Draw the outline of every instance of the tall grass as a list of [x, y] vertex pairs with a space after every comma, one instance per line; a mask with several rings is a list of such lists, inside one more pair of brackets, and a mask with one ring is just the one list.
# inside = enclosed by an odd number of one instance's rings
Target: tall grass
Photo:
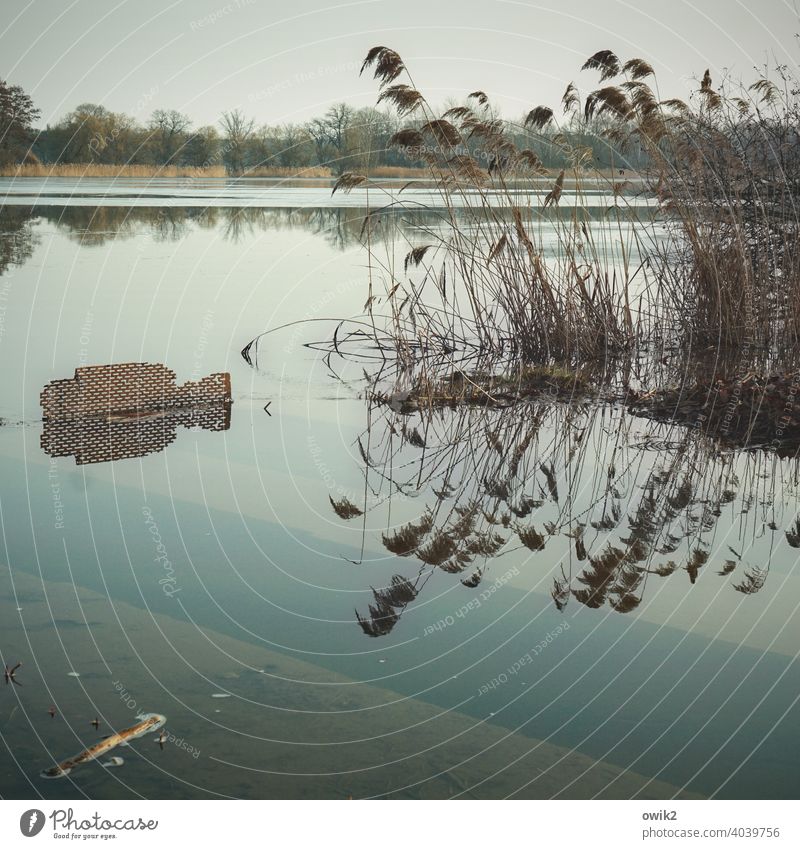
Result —
[[[795, 201], [800, 188], [797, 86], [785, 76], [781, 85], [763, 78], [747, 88], [702, 77], [691, 103], [661, 98], [649, 63], [600, 50], [583, 67], [599, 74], [599, 87], [584, 96], [570, 83], [561, 104], [562, 124], [581, 131], [548, 136], [570, 164], [559, 175], [548, 174], [532, 149], [512, 140], [508, 122], [497, 120], [483, 91], [472, 92], [465, 104], [435, 115], [396, 52], [378, 46], [364, 60], [380, 83], [380, 101], [391, 103], [409, 122], [391, 141], [424, 163], [437, 196], [416, 228], [395, 229], [395, 245], [374, 237], [380, 224], [393, 226], [398, 210], [417, 215], [420, 196], [393, 192], [362, 174], [343, 174], [333, 191], [363, 192], [370, 207], [362, 232], [369, 258], [368, 318], [348, 334], [338, 326], [330, 349], [343, 355], [351, 344], [378, 367], [366, 376], [367, 427], [356, 440], [364, 474], [363, 499], [330, 499], [336, 517], [357, 526], [365, 547], [370, 532], [408, 567], [378, 583], [355, 617], [364, 634], [379, 638], [402, 626], [402, 616], [443, 572], [474, 590], [503, 556], [524, 551], [547, 574], [555, 607], [577, 604], [627, 613], [636, 610], [661, 581], [725, 581], [745, 597], [760, 592], [768, 578], [769, 560], [748, 561], [747, 551], [766, 523], [752, 523], [752, 504], [770, 510], [782, 502], [784, 482], [796, 474], [800, 428], [799, 375], [758, 377], [751, 372], [793, 367], [800, 306], [800, 248]], [[590, 149], [569, 141], [591, 131], [606, 138], [614, 167], [597, 169]], [[553, 108], [534, 106], [524, 123], [532, 143], [557, 122]], [[731, 450], [770, 444], [796, 456], [793, 465], [780, 467], [764, 452]], [[724, 510], [732, 514], [736, 548], [719, 544]], [[627, 155], [645, 151], [648, 167], [631, 178]], [[785, 531], [787, 546], [800, 547], [800, 524]]]
[[222, 166], [211, 166], [203, 168], [176, 166], [159, 166], [128, 164], [123, 165], [111, 164], [85, 163], [56, 164], [52, 165], [37, 163], [28, 164], [0, 166], [0, 177], [22, 178], [27, 177], [68, 177], [73, 178], [96, 177], [110, 179], [124, 177], [144, 178], [155, 177], [184, 177], [197, 178], [226, 176], [226, 169]]
[[370, 168], [368, 173], [371, 178], [402, 178], [406, 179], [419, 178], [428, 178], [430, 175], [428, 169], [424, 168], [418, 168], [407, 166], [391, 166], [380, 165]]
[[[124, 165], [91, 163], [48, 164], [38, 163], [24, 163], [26, 164], [0, 166], [0, 177], [95, 177], [106, 178], [129, 177], [228, 177], [227, 169], [222, 165], [199, 167], [166, 165], [162, 166], [131, 164]], [[248, 177], [301, 178], [332, 178], [332, 170], [327, 166], [290, 167], [276, 166], [258, 166], [246, 170], [242, 176]], [[378, 167], [372, 171], [373, 176], [410, 178], [426, 175], [421, 169], [402, 167]]]
[[[575, 361], [606, 356], [629, 348], [634, 332], [630, 298], [633, 279], [644, 270], [631, 264], [638, 253], [637, 234], [624, 223], [626, 209], [609, 178], [599, 172], [592, 177], [607, 187], [614, 218], [598, 222], [580, 186], [587, 173], [587, 150], [573, 148], [562, 136], [558, 142], [572, 167], [559, 173], [545, 193], [540, 182], [546, 171], [532, 149], [520, 149], [507, 132], [508, 124], [493, 118], [486, 94], [473, 91], [467, 104], [436, 116], [409, 76], [409, 84], [394, 82], [407, 71], [399, 55], [386, 48], [375, 48], [363, 65], [374, 68], [381, 85], [380, 101], [391, 102], [401, 116], [413, 116], [414, 124], [398, 132], [391, 141], [427, 165], [428, 175], [439, 193], [443, 227], [426, 231], [426, 243], [410, 244], [401, 268], [370, 249], [373, 278], [383, 278], [384, 292], [370, 291], [368, 306], [387, 305], [399, 356], [407, 360], [417, 351], [438, 345], [445, 350], [457, 350], [466, 343], [485, 356], [512, 351], [523, 361]], [[534, 136], [552, 120], [552, 112], [541, 108], [532, 111], [527, 123]], [[557, 210], [568, 178], [580, 201], [567, 215]], [[368, 184], [363, 176], [347, 174], [336, 185], [345, 191]], [[608, 259], [616, 253], [619, 267], [611, 267]], [[545, 237], [551, 240], [545, 257]]]
[[798, 83], [779, 67], [777, 84], [765, 75], [746, 88], [726, 80], [716, 88], [707, 70], [691, 105], [673, 99], [654, 107], [649, 101], [652, 91], [642, 86], [645, 105], [630, 107], [621, 129], [648, 149], [652, 163], [651, 182], [669, 218], [671, 252], [654, 253], [659, 274], [665, 281], [666, 304], [685, 321], [686, 333], [698, 344], [761, 353], [763, 362], [774, 365], [776, 353], [791, 364], [800, 329], [800, 223], [797, 202], [800, 197], [800, 172]]
[[[201, 167], [179, 166], [160, 166], [129, 164], [125, 165], [90, 163], [78, 163], [62, 164], [25, 163], [25, 164], [0, 166], [0, 177], [103, 177], [107, 178], [128, 177], [228, 177], [227, 169], [222, 165]], [[332, 178], [333, 174], [329, 166], [301, 166], [295, 167], [273, 166], [258, 166], [244, 170], [242, 177], [290, 178]], [[375, 177], [410, 179], [429, 176], [427, 170], [418, 168], [401, 166], [377, 166], [369, 173]]]
[[244, 172], [244, 176], [251, 177], [324, 178], [331, 178], [332, 174], [331, 169], [327, 166], [288, 167], [276, 166], [260, 166], [248, 169]]
[[[514, 142], [521, 129], [497, 118], [484, 92], [471, 92], [465, 104], [437, 115], [417, 88], [401, 57], [387, 47], [371, 49], [361, 70], [372, 69], [380, 87], [379, 102], [391, 104], [409, 123], [390, 140], [416, 161], [423, 161], [437, 193], [442, 226], [423, 231], [423, 237], [408, 244], [401, 264], [391, 252], [381, 255], [368, 235], [385, 212], [405, 205], [362, 174], [343, 174], [333, 191], [370, 190], [371, 212], [364, 226], [370, 261], [369, 308], [372, 322], [391, 338], [400, 361], [407, 365], [469, 347], [485, 357], [510, 355], [521, 363], [582, 362], [634, 356], [645, 347], [680, 347], [687, 357], [699, 346], [738, 351], [751, 364], [781, 365], [781, 356], [797, 346], [800, 323], [800, 245], [795, 201], [800, 187], [798, 85], [781, 69], [778, 84], [765, 76], [747, 88], [728, 81], [716, 87], [707, 71], [690, 103], [660, 98], [652, 67], [642, 59], [621, 60], [610, 51], [598, 51], [582, 68], [599, 74], [600, 87], [583, 96], [571, 82], [561, 103], [561, 127], [552, 107], [534, 106], [523, 123], [529, 140], [541, 140], [544, 130], [570, 165], [542, 189], [546, 171], [532, 148]], [[596, 169], [591, 149], [571, 141], [581, 134], [558, 132], [567, 127], [602, 136], [609, 146], [612, 168]], [[650, 167], [631, 182], [625, 153], [633, 148], [646, 153]]]

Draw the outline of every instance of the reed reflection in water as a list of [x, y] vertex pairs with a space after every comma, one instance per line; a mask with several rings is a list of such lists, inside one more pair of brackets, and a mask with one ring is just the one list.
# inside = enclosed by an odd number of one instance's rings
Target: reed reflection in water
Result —
[[[781, 460], [767, 451], [736, 452], [690, 428], [647, 422], [616, 406], [551, 397], [503, 408], [468, 406], [397, 411], [380, 396], [372, 395], [367, 413], [369, 425], [357, 441], [367, 495], [361, 503], [344, 496], [330, 499], [333, 510], [342, 521], [363, 523], [365, 535], [378, 535], [385, 551], [415, 564], [375, 589], [367, 611], [357, 611], [357, 622], [368, 637], [381, 637], [394, 630], [436, 570], [454, 575], [466, 588], [477, 588], [501, 558], [525, 556], [532, 568], [545, 566], [553, 604], [561, 611], [574, 604], [626, 614], [636, 610], [661, 581], [684, 582], [675, 603], [699, 581], [721, 579], [735, 592], [749, 597], [760, 592], [767, 582], [773, 556], [800, 546], [800, 522], [795, 518], [798, 459]], [[421, 500], [425, 507], [398, 524], [391, 519]], [[367, 529], [367, 512], [388, 519], [383, 530]], [[766, 559], [762, 559], [761, 539], [770, 536]]]

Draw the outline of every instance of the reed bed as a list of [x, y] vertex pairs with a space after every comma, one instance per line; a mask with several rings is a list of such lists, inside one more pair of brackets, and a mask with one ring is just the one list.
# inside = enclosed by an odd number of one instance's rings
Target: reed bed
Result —
[[84, 163], [58, 164], [50, 165], [38, 163], [0, 166], [0, 176], [16, 178], [33, 177], [67, 177], [74, 178], [95, 177], [111, 179], [125, 177], [143, 178], [168, 177], [185, 177], [189, 178], [222, 177], [227, 176], [224, 166], [211, 166], [203, 168], [176, 166], [158, 166], [131, 164], [118, 165], [114, 164]]
[[[428, 240], [408, 244], [403, 265], [373, 249], [368, 230], [385, 212], [404, 204], [394, 198], [381, 205], [381, 188], [364, 175], [349, 173], [339, 179], [333, 191], [371, 190], [373, 209], [364, 224], [371, 268], [368, 310], [395, 342], [397, 356], [405, 360], [436, 345], [455, 351], [467, 343], [485, 353], [506, 353], [511, 345], [521, 363], [574, 363], [617, 357], [678, 337], [685, 352], [709, 346], [738, 351], [748, 362], [775, 365], [775, 355], [796, 348], [800, 326], [800, 243], [794, 199], [800, 182], [797, 85], [783, 74], [781, 86], [762, 78], [746, 89], [726, 81], [716, 88], [706, 72], [691, 103], [658, 98], [654, 71], [644, 59], [621, 60], [609, 51], [598, 51], [582, 68], [599, 73], [600, 87], [583, 96], [571, 82], [563, 96], [561, 125], [551, 107], [535, 106], [524, 121], [530, 139], [555, 144], [570, 164], [542, 190], [547, 173], [533, 150], [512, 140], [512, 124], [495, 118], [484, 92], [471, 92], [466, 104], [435, 115], [396, 51], [379, 46], [369, 52], [362, 70], [372, 69], [380, 85], [379, 102], [390, 104], [409, 122], [390, 142], [426, 165], [427, 178], [440, 194], [442, 227], [428, 232]], [[564, 127], [600, 135], [607, 142], [613, 167], [596, 167], [591, 149], [570, 141]], [[649, 168], [633, 176], [625, 151], [645, 151]], [[570, 206], [560, 210], [569, 187]]]
[[368, 173], [369, 178], [389, 178], [408, 179], [421, 178], [426, 179], [430, 177], [430, 171], [426, 168], [419, 168], [408, 166], [386, 166], [382, 165], [371, 168]]
[[[653, 68], [640, 58], [623, 61], [606, 49], [591, 56], [581, 68], [599, 75], [599, 87], [583, 94], [570, 82], [558, 111], [543, 105], [532, 107], [521, 127], [496, 118], [485, 92], [473, 91], [464, 104], [436, 115], [396, 51], [380, 46], [369, 51], [361, 71], [372, 70], [380, 87], [379, 102], [391, 105], [408, 123], [390, 141], [413, 161], [422, 162], [439, 201], [426, 210], [440, 220], [414, 230], [398, 228], [395, 244], [372, 234], [400, 211], [419, 213], [417, 200], [403, 201], [365, 174], [344, 173], [332, 191], [364, 192], [370, 207], [362, 229], [369, 260], [369, 288], [365, 305], [375, 350], [396, 362], [400, 390], [441, 402], [441, 387], [453, 370], [523, 375], [532, 365], [589, 371], [599, 380], [613, 380], [626, 396], [669, 390], [696, 400], [706, 389], [708, 374], [727, 385], [754, 374], [760, 384], [795, 372], [800, 328], [800, 231], [795, 201], [800, 190], [800, 86], [781, 68], [775, 83], [766, 74], [748, 87], [725, 80], [716, 85], [707, 71], [690, 102], [660, 98]], [[749, 421], [748, 433], [774, 432], [775, 422], [752, 420], [782, 402], [780, 397], [731, 417]], [[532, 148], [545, 140], [570, 164], [552, 178]], [[612, 165], [597, 166], [592, 149], [576, 140], [591, 134], [604, 140]], [[627, 156], [634, 150], [648, 165], [633, 174]], [[348, 346], [347, 332], [335, 339], [336, 354]], [[770, 384], [790, 391], [795, 382], [784, 379]], [[707, 371], [693, 383], [700, 362]]]
[[[364, 476], [363, 494], [330, 499], [337, 520], [359, 525], [364, 543], [371, 532], [393, 559], [392, 572], [356, 611], [357, 624], [368, 637], [384, 637], [396, 628], [430, 583], [436, 593], [449, 575], [473, 591], [516, 550], [546, 575], [554, 606], [581, 605], [630, 614], [663, 581], [723, 580], [745, 597], [760, 592], [768, 579], [770, 556], [757, 543], [764, 535], [798, 549], [800, 529], [783, 486], [796, 487], [800, 444], [800, 373], [796, 363], [800, 301], [800, 242], [794, 200], [800, 189], [798, 85], [779, 73], [782, 85], [763, 78], [746, 88], [703, 75], [691, 103], [661, 98], [649, 63], [600, 50], [583, 65], [598, 76], [598, 87], [584, 95], [569, 84], [559, 110], [534, 105], [521, 128], [496, 118], [485, 92], [472, 91], [465, 104], [436, 115], [396, 51], [376, 46], [363, 62], [380, 84], [379, 102], [391, 104], [408, 123], [391, 141], [427, 167], [426, 181], [439, 195], [415, 227], [398, 227], [398, 219], [420, 215], [417, 198], [391, 191], [365, 174], [342, 174], [333, 192], [360, 192], [369, 208], [361, 232], [369, 260], [365, 316], [339, 324], [324, 349], [327, 361], [363, 364], [367, 426], [356, 441]], [[544, 141], [557, 146], [570, 165], [552, 176], [533, 150]], [[575, 140], [591, 132], [605, 139], [614, 166], [597, 168], [592, 150]], [[764, 445], [796, 458], [787, 464], [762, 451], [737, 451]], [[630, 152], [645, 153], [647, 166], [631, 174]], [[258, 339], [242, 353], [256, 365]]]
[[332, 172], [330, 168], [326, 166], [291, 167], [271, 166], [258, 166], [246, 170], [243, 176], [250, 177], [274, 177], [297, 178], [332, 178]]
[[[390, 256], [381, 259], [369, 243], [372, 278], [383, 280], [383, 292], [371, 288], [366, 302], [373, 318], [378, 303], [389, 318], [388, 334], [395, 340], [397, 357], [407, 363], [420, 351], [436, 345], [453, 352], [469, 344], [487, 357], [512, 349], [521, 363], [575, 362], [606, 358], [630, 349], [639, 329], [634, 323], [634, 310], [645, 315], [649, 306], [647, 272], [640, 260], [639, 232], [627, 226], [622, 186], [608, 185], [613, 221], [597, 221], [580, 186], [587, 176], [587, 150], [571, 147], [565, 138], [557, 141], [573, 166], [557, 174], [546, 193], [538, 185], [548, 173], [532, 149], [521, 149], [511, 138], [508, 124], [493, 118], [486, 94], [473, 91], [468, 104], [435, 116], [396, 52], [383, 47], [370, 50], [363, 69], [372, 68], [382, 88], [379, 100], [394, 105], [399, 115], [413, 118], [413, 122], [394, 136], [391, 142], [427, 165], [428, 178], [439, 191], [444, 228], [427, 231], [428, 242], [409, 245], [400, 269]], [[553, 120], [552, 111], [539, 107], [528, 116], [527, 125], [535, 135]], [[364, 175], [344, 174], [333, 190], [349, 191], [371, 185]], [[568, 179], [581, 200], [564, 216], [557, 211]], [[371, 219], [377, 219], [398, 201], [380, 206], [380, 189]], [[604, 186], [610, 179], [599, 171], [590, 176]], [[544, 230], [554, 243], [545, 257]], [[618, 266], [609, 267], [609, 256], [618, 252]], [[634, 296], [633, 284], [638, 275], [641, 283]], [[405, 74], [409, 82], [395, 82]], [[373, 220], [366, 220], [367, 236]], [[480, 158], [474, 148], [480, 142]]]

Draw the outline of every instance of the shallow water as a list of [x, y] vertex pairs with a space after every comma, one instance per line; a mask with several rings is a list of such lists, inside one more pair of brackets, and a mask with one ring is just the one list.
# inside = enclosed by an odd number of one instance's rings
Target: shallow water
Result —
[[[306, 343], [329, 337], [338, 318], [360, 315], [366, 291], [365, 256], [358, 242], [363, 201], [351, 194], [332, 207], [328, 189], [185, 187], [169, 199], [100, 184], [77, 202], [72, 184], [16, 187], [0, 214], [0, 464], [0, 648], [3, 663], [22, 661], [18, 682], [0, 690], [0, 731], [8, 755], [0, 767], [0, 792], [4, 797], [351, 796], [695, 796], [795, 798], [798, 792], [798, 583], [796, 568], [797, 463], [755, 453], [720, 453], [683, 430], [636, 419], [619, 409], [551, 402], [513, 410], [443, 412], [429, 420], [365, 403], [361, 363], [329, 361]], [[80, 366], [129, 362], [164, 363], [182, 382], [229, 371], [233, 397], [229, 427], [220, 431], [174, 426], [171, 442], [136, 458], [85, 464], [43, 452], [39, 394], [48, 381], [71, 377]], [[162, 749], [147, 737], [115, 752], [126, 762], [113, 770], [89, 763], [61, 781], [42, 781], [40, 771], [134, 721], [139, 710], [166, 714], [171, 741]], [[377, 637], [369, 636], [369, 607], [395, 574], [408, 579], [414, 600], [380, 610]], [[459, 572], [434, 549], [455, 537], [474, 548]], [[597, 578], [609, 545], [632, 555], [611, 581]], [[239, 351], [256, 333], [305, 319], [265, 338], [253, 369]], [[406, 555], [396, 535], [423, 517], [430, 526]], [[346, 499], [363, 513], [345, 520], [331, 506]], [[542, 538], [525, 547], [520, 536], [532, 528]], [[431, 220], [403, 221], [410, 234]]]

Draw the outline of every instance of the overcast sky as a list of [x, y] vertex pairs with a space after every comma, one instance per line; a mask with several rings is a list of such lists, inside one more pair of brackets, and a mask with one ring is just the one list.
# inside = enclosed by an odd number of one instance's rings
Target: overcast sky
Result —
[[798, 14], [796, 3], [777, 0], [744, 3], [737, 0], [637, 0], [547, 0], [360, 0], [329, 4], [313, 0], [0, 0], [0, 77], [24, 86], [42, 112], [42, 124], [56, 120], [82, 102], [94, 102], [144, 121], [154, 108], [176, 108], [189, 114], [197, 125], [215, 123], [222, 111], [240, 106], [262, 124], [304, 120], [342, 99], [361, 106], [374, 103], [377, 87], [370, 77], [358, 77], [361, 60], [371, 45], [384, 44], [401, 53], [418, 86], [433, 104], [483, 88], [508, 117], [541, 103], [555, 106], [570, 79], [587, 88], [596, 81], [596, 74], [578, 72], [585, 58], [599, 49], [613, 49], [623, 60], [637, 55], [655, 66], [662, 96], [685, 96], [689, 79], [709, 67], [716, 79], [724, 67], [743, 77], [752, 77], [752, 66], [775, 61], [796, 65]]

